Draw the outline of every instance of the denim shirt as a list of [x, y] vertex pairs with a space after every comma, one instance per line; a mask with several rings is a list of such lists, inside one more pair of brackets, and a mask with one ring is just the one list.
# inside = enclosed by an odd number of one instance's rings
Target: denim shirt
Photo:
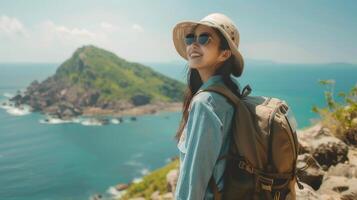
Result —
[[[217, 161], [218, 157], [227, 153], [230, 139], [231, 123], [234, 112], [232, 105], [227, 102], [226, 98], [214, 92], [206, 91], [200, 93], [193, 98], [191, 102], [188, 119], [178, 144], [180, 164], [179, 175], [175, 195], [175, 200], [207, 200], [214, 199], [213, 193], [209, 185], [209, 181], [213, 173], [214, 178], [220, 192], [223, 188], [223, 174], [226, 163], [225, 159]], [[215, 75], [210, 77], [207, 81], [203, 83], [200, 89], [206, 88], [215, 83], [219, 82], [223, 83], [222, 75]]]

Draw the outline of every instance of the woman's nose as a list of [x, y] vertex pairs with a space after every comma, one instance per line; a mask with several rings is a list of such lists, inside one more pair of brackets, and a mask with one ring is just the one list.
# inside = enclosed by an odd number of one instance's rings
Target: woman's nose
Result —
[[196, 41], [193, 42], [193, 43], [189, 45], [191, 48], [199, 48], [199, 43]]

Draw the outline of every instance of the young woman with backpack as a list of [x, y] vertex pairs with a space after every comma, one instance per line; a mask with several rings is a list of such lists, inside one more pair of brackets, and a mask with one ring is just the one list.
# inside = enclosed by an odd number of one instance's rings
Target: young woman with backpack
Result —
[[[175, 195], [175, 200], [191, 200], [214, 199], [214, 196], [219, 195], [223, 188], [224, 180], [223, 174], [226, 166], [226, 159], [218, 160], [219, 157], [227, 154], [230, 140], [229, 139], [232, 121], [234, 114], [234, 107], [229, 103], [225, 97], [217, 93], [208, 91], [195, 95], [198, 90], [205, 89], [215, 84], [223, 84], [229, 88], [237, 97], [241, 97], [239, 83], [230, 76], [241, 77], [244, 66], [243, 58], [238, 50], [239, 40], [240, 39], [238, 30], [231, 19], [224, 15], [219, 13], [213, 13], [196, 22], [192, 21], [186, 21], [176, 24], [173, 30], [173, 39], [175, 47], [180, 56], [187, 60], [189, 67], [187, 75], [187, 88], [184, 95], [183, 113], [180, 125], [175, 137], [178, 142], [177, 146], [179, 150], [180, 164], [179, 175]], [[212, 187], [215, 187], [214, 192]]]
[[173, 39], [175, 47], [180, 56], [188, 61], [189, 68], [187, 76], [187, 82], [188, 86], [184, 95], [183, 116], [176, 137], [178, 144], [180, 163], [179, 175], [175, 195], [175, 200], [200, 200], [204, 199], [225, 200], [250, 199], [257, 200], [263, 199], [272, 200], [288, 199], [292, 200], [296, 199], [295, 186], [304, 187], [299, 181], [299, 177], [308, 166], [297, 168], [297, 160], [299, 149], [296, 132], [297, 124], [291, 109], [285, 101], [279, 98], [262, 96], [248, 96], [251, 91], [249, 84], [240, 92], [239, 84], [231, 75], [238, 77], [242, 75], [244, 64], [243, 59], [238, 50], [239, 40], [239, 34], [236, 26], [226, 15], [215, 13], [207, 16], [198, 22], [187, 21], [179, 23], [173, 28]]

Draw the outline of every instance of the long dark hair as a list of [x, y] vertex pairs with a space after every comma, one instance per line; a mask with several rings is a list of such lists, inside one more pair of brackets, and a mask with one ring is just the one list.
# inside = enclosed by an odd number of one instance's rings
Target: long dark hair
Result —
[[[185, 125], [188, 119], [188, 114], [189, 116], [188, 109], [189, 105], [195, 93], [196, 93], [203, 83], [199, 74], [198, 70], [190, 67], [186, 66], [188, 70], [187, 75], [187, 83], [188, 87], [186, 89], [184, 93], [184, 98], [182, 110], [182, 116], [180, 124], [175, 136], [176, 141], [178, 142], [180, 138]], [[240, 88], [240, 84], [237, 85], [231, 78], [231, 76], [234, 58], [232, 54], [220, 67], [218, 67], [213, 75], [221, 75], [224, 83], [237, 97], [241, 98]], [[220, 40], [220, 44], [219, 49], [221, 50], [225, 50], [229, 49], [228, 42], [219, 30], [215, 28], [213, 28], [219, 36]]]

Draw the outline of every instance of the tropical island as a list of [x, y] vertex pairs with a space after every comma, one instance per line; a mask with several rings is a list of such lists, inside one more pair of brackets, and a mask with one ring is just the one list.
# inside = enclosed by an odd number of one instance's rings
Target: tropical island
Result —
[[67, 119], [81, 115], [87, 116], [108, 115], [113, 116], [132, 115], [151, 114], [160, 111], [177, 111], [181, 109], [184, 86], [182, 82], [173, 79], [153, 70], [149, 67], [141, 64], [127, 61], [108, 51], [92, 45], [86, 45], [77, 49], [70, 58], [63, 62], [57, 69], [55, 74], [49, 77], [40, 83], [36, 80], [31, 83], [22, 94], [20, 93], [10, 99], [17, 107], [24, 105], [29, 105], [33, 111], [38, 111], [60, 119]]

